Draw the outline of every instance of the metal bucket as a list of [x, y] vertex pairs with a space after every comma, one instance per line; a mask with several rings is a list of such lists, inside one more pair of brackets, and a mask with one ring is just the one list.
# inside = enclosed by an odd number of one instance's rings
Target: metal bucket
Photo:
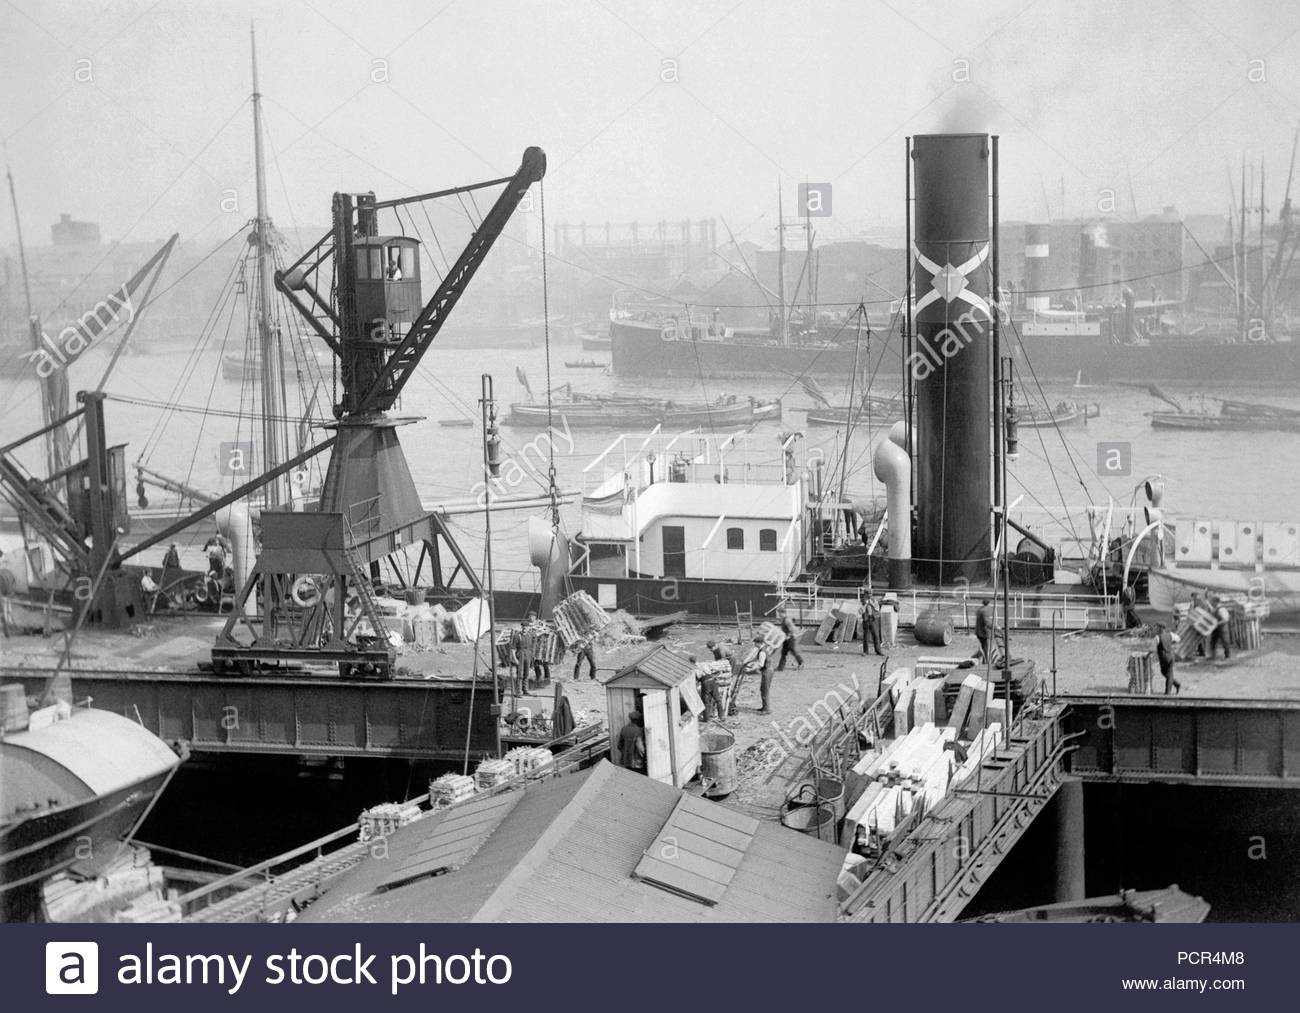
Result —
[[834, 842], [836, 838], [836, 818], [834, 808], [829, 805], [823, 804], [815, 806], [800, 806], [788, 809], [782, 814], [781, 821], [783, 825], [789, 828], [829, 842]]
[[845, 816], [845, 787], [843, 781], [828, 775], [818, 778], [817, 782], [803, 782], [795, 786], [787, 792], [785, 806], [786, 810], [817, 805], [828, 805], [832, 807], [837, 821]]
[[700, 738], [701, 776], [712, 783], [704, 791], [705, 797], [716, 798], [725, 797], [734, 791], [737, 783], [737, 767], [735, 753], [735, 735], [729, 731], [722, 729], [703, 731]]

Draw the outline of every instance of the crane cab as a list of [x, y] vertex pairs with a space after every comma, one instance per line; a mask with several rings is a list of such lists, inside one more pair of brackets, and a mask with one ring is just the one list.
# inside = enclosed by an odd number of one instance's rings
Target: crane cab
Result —
[[420, 282], [419, 240], [406, 236], [367, 236], [357, 238], [354, 242], [356, 273], [355, 284], [357, 315], [363, 341], [392, 345], [400, 342], [423, 307]]

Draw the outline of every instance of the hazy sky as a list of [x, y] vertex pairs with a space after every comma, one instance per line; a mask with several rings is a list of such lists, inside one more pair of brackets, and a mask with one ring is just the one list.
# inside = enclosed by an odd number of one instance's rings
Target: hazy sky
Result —
[[[988, 130], [1002, 135], [1003, 218], [1046, 216], [1090, 213], [1109, 187], [1123, 216], [1176, 204], [1184, 213], [1224, 211], [1228, 202], [1228, 162], [1266, 160], [1271, 206], [1279, 205], [1295, 125], [1300, 119], [1300, 5], [1271, 2], [1064, 0], [968, 2], [718, 0], [691, 4], [630, 0], [436, 0], [428, 3], [293, 1], [262, 4], [193, 0], [0, 0], [0, 120], [31, 243], [48, 243], [48, 225], [61, 212], [100, 222], [108, 239], [149, 240], [178, 229], [190, 241], [224, 239], [253, 213], [248, 21], [255, 18], [272, 163], [269, 170], [272, 215], [282, 225], [326, 223], [331, 191], [373, 189], [388, 196], [510, 174], [527, 144], [548, 151], [547, 210], [550, 222], [722, 216], [740, 235], [764, 243], [774, 234], [776, 181], [782, 177], [789, 202], [800, 179], [833, 183], [833, 218], [819, 226], [821, 236], [888, 230], [902, 221], [902, 136], [945, 129]], [[222, 212], [221, 199], [232, 188], [242, 199], [237, 212]], [[0, 218], [0, 245], [13, 242], [9, 209]]]

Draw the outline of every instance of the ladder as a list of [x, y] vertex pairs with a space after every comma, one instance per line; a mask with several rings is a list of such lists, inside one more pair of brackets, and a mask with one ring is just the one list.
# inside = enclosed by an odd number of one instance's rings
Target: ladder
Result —
[[79, 525], [49, 485], [28, 474], [18, 462], [7, 454], [0, 454], [0, 494], [14, 506], [20, 518], [31, 525], [69, 560], [84, 571], [90, 564], [90, 555], [82, 541], [83, 535]]
[[735, 606], [736, 621], [738, 644], [750, 641], [754, 635], [754, 619], [752, 606], [745, 610], [741, 610], [738, 603]]
[[343, 554], [349, 566], [351, 582], [361, 605], [362, 615], [370, 624], [377, 638], [382, 639], [386, 645], [388, 641], [388, 631], [380, 615], [371, 590], [363, 562], [356, 552], [349, 530], [349, 537], [343, 548]]

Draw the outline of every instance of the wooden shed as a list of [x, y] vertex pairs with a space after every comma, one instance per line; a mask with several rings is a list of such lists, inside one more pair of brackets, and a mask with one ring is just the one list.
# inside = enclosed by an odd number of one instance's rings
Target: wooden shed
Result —
[[[685, 657], [673, 652], [665, 645], [657, 645], [650, 648], [606, 682], [607, 712], [611, 741], [615, 743], [634, 709], [642, 712], [645, 731], [647, 774], [651, 778], [680, 788], [693, 779], [700, 765], [700, 744], [699, 721], [705, 710], [695, 684], [695, 666]], [[622, 766], [615, 747], [610, 761]]]

